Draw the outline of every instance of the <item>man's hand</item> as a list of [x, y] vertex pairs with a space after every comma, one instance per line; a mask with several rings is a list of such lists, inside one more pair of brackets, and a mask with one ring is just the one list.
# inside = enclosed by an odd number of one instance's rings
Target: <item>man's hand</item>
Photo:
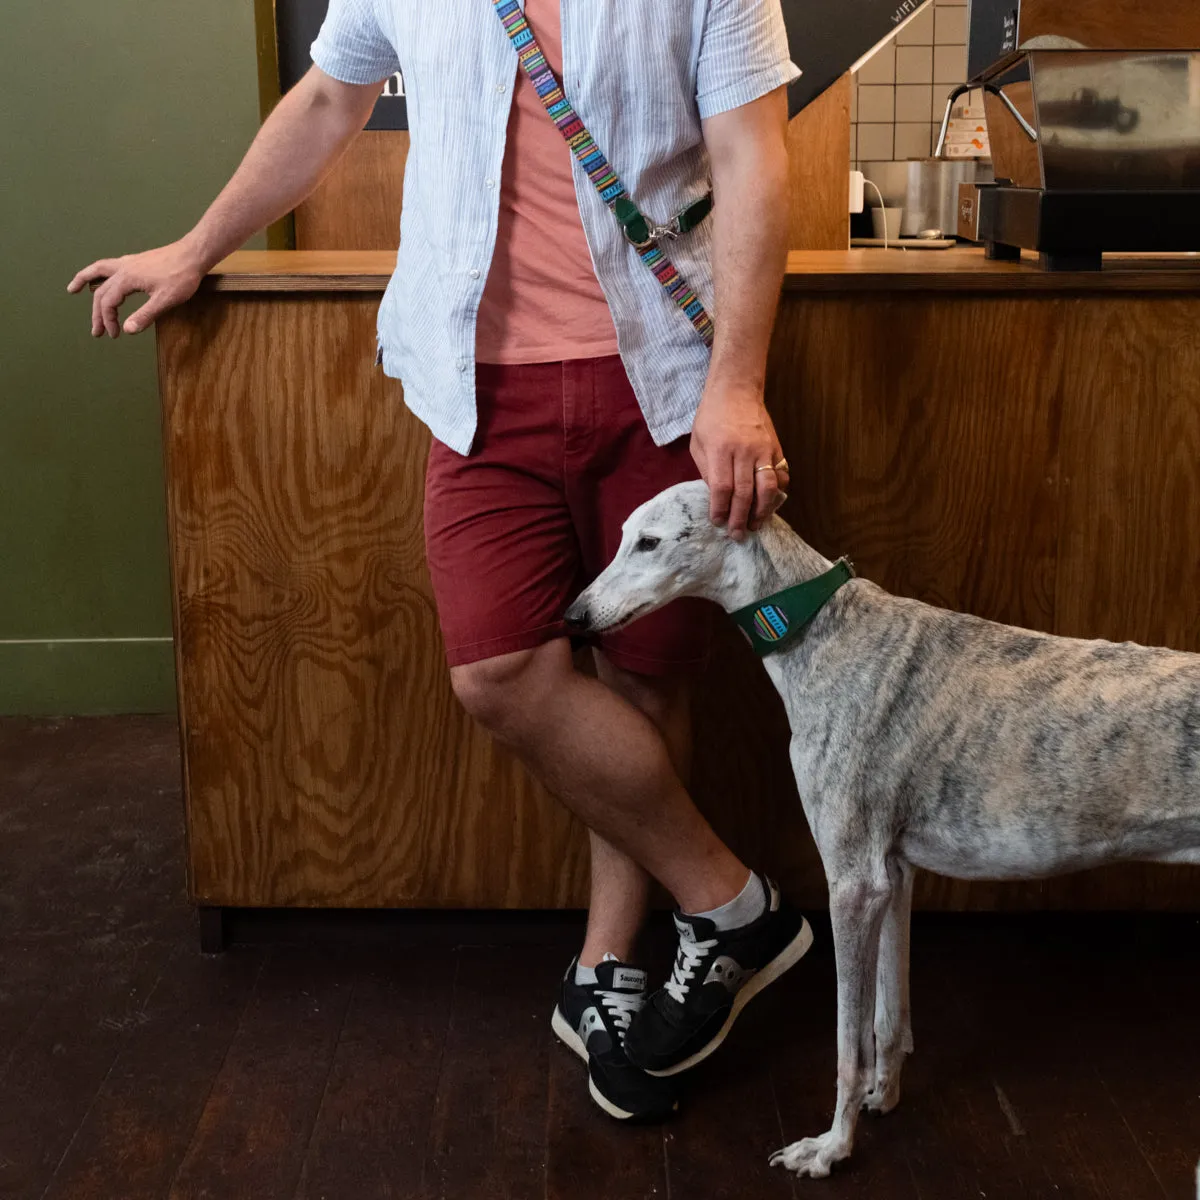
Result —
[[771, 467], [784, 457], [761, 393], [753, 388], [723, 388], [710, 383], [696, 414], [691, 437], [691, 453], [711, 493], [711, 519], [718, 525], [727, 524], [731, 535], [740, 541], [747, 529], [756, 530], [782, 502], [789, 480], [786, 468], [756, 471], [759, 466]]
[[145, 330], [168, 309], [191, 298], [208, 270], [258, 231], [291, 210], [312, 191], [331, 164], [364, 127], [384, 83], [348, 84], [335, 80], [314, 66], [283, 98], [264, 123], [236, 173], [193, 230], [182, 240], [144, 253], [95, 262], [77, 274], [67, 289], [74, 294], [93, 284], [92, 335], [118, 337], [122, 329], [118, 309], [129, 295], [144, 291], [149, 299], [124, 321], [124, 331], [131, 334]]
[[[117, 338], [123, 328], [126, 333], [135, 334], [147, 328], [167, 310], [186, 301], [196, 292], [205, 273], [205, 265], [182, 241], [160, 248], [119, 258], [98, 260], [79, 272], [68, 286], [68, 292], [77, 293], [90, 283], [93, 287], [91, 336], [100, 338], [106, 331], [111, 338]], [[121, 324], [118, 310], [129, 295], [139, 292], [147, 294], [148, 299]]]

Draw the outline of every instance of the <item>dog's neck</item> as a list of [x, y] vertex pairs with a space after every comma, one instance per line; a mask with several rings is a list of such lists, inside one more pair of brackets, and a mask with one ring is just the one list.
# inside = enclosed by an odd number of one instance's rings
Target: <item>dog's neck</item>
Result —
[[768, 596], [813, 578], [830, 569], [833, 564], [809, 546], [779, 516], [772, 516], [757, 533], [748, 535], [742, 542], [729, 541], [719, 582], [707, 596], [728, 611], [740, 609]]

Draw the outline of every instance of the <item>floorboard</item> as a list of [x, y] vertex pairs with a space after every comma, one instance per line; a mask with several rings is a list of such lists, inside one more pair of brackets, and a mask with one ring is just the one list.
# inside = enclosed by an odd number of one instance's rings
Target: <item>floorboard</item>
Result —
[[474, 1200], [524, 1200], [545, 1195], [549, 1052], [552, 1048], [549, 1024], [557, 982], [569, 959], [549, 953], [535, 956], [499, 948], [463, 948], [460, 956], [426, 1156], [425, 1181], [429, 1194], [440, 1197], [470, 1197]]
[[262, 966], [262, 952], [239, 948], [221, 957], [203, 957], [185, 949], [174, 957], [129, 1034], [47, 1190], [45, 1200], [111, 1200], [118, 1179], [121, 1200], [157, 1200], [167, 1194], [221, 1068]]
[[[215, 959], [198, 954], [195, 916], [185, 900], [177, 731], [169, 717], [0, 722], [0, 1200], [226, 1200], [489, 1200], [618, 1200], [703, 1198], [862, 1200], [1193, 1200], [1200, 1143], [1200, 919], [1162, 916], [917, 915], [913, 939], [914, 1040], [898, 1110], [886, 1118], [862, 1117], [854, 1157], [825, 1181], [799, 1181], [766, 1165], [773, 1149], [829, 1127], [835, 1092], [835, 977], [827, 918], [815, 918], [816, 946], [797, 968], [750, 1005], [720, 1053], [682, 1080], [681, 1113], [663, 1128], [626, 1128], [600, 1113], [588, 1097], [584, 1067], [548, 1031], [557, 983], [583, 933], [578, 917], [529, 914], [241, 914], [231, 925], [240, 944]], [[645, 947], [656, 980], [670, 968], [670, 923], [657, 919]]]
[[375, 952], [357, 977], [306, 1156], [297, 1200], [322, 1200], [329, 1197], [370, 1197], [374, 1200], [415, 1200], [432, 1194], [425, 1176], [425, 1151], [429, 1139], [433, 1105], [443, 1065], [458, 956], [450, 949], [422, 949], [385, 956]]
[[780, 984], [757, 997], [744, 1011], [720, 1050], [692, 1071], [680, 1077], [682, 1119], [667, 1131], [666, 1144], [672, 1193], [684, 1196], [705, 1195], [717, 1200], [734, 1200], [747, 1195], [786, 1198], [793, 1196], [792, 1176], [768, 1165], [769, 1155], [781, 1145], [781, 1125], [774, 1073], [780, 1031], [791, 1027], [798, 989]]
[[288, 948], [269, 953], [198, 1122], [196, 1130], [168, 1194], [174, 1200], [243, 1195], [258, 1200], [289, 1200], [295, 1194], [351, 995], [352, 984], [341, 955]]
[[66, 972], [47, 997], [23, 1038], [11, 1053], [0, 1089], [0, 1196], [6, 1200], [34, 1200], [44, 1193], [129, 1037], [145, 1020], [145, 1010], [174, 951], [170, 944], [156, 941], [91, 957]]
[[596, 1106], [587, 1091], [587, 1066], [573, 1053], [556, 1041], [549, 1051], [548, 1074], [546, 1200], [659, 1200], [666, 1195], [667, 1180], [664, 1141], [673, 1127], [629, 1125], [615, 1121]]
[[[992, 940], [977, 930], [987, 919], [970, 922], [972, 929], [955, 929], [955, 923], [918, 915], [914, 922], [911, 985], [915, 1050], [904, 1070], [900, 1106], [885, 1118], [863, 1115], [868, 1128], [880, 1123], [901, 1140], [921, 1197], [937, 1200], [968, 1196], [1011, 1197], [1046, 1200], [1059, 1194], [1043, 1159], [997, 1080], [998, 1070], [1008, 1059], [993, 1024], [981, 1019], [976, 995], [984, 980], [976, 961], [993, 953]], [[1016, 1014], [1021, 1005], [1007, 1001]]]
[[1127, 1008], [1126, 963], [1115, 959], [1101, 942], [1089, 950], [1080, 919], [1046, 919], [1039, 928], [1022, 931], [1006, 923], [995, 928], [987, 954], [972, 957], [964, 1008], [980, 1028], [989, 1031], [989, 1073], [1028, 1138], [1032, 1154], [1047, 1165], [1056, 1197], [1100, 1197], [1104, 1200], [1146, 1200], [1164, 1193], [1112, 1098], [1096, 1076], [1097, 1054], [1108, 1054], [1102, 1041], [1113, 1036], [1113, 1015]]
[[[1094, 930], [1082, 969], [1103, 961], [1108, 945], [1117, 940], [1128, 949], [1114, 969], [1103, 973], [1110, 983], [1106, 994], [1088, 990], [1089, 1021], [1081, 1036], [1091, 1040], [1095, 1075], [1119, 1112], [1146, 1163], [1168, 1196], [1192, 1196], [1200, 1149], [1200, 1036], [1196, 1014], [1200, 1006], [1200, 923], [1191, 917], [1148, 923], [1127, 917], [1114, 920], [1112, 930]], [[1193, 1003], [1180, 1002], [1190, 996]]]

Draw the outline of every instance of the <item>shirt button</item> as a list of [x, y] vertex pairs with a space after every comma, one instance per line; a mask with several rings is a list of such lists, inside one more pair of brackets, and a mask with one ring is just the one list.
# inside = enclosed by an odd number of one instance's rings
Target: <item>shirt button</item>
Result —
[[498, 83], [495, 88], [497, 94], [502, 94], [506, 91], [506, 87], [504, 83]]
[[495, 186], [495, 180], [492, 178], [487, 178], [485, 181], [486, 187], [490, 189]]
[[469, 275], [471, 279], [478, 279], [480, 276], [480, 270], [473, 268], [469, 271]]
[[456, 363], [457, 369], [461, 372], [466, 372], [468, 364], [466, 359], [460, 357]]

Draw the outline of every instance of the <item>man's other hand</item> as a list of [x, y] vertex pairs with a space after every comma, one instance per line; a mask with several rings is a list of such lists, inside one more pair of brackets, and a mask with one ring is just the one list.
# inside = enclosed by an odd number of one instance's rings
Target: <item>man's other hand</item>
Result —
[[782, 502], [790, 479], [786, 468], [755, 471], [756, 467], [778, 464], [784, 457], [772, 422], [759, 391], [752, 388], [719, 387], [711, 383], [696, 413], [691, 438], [691, 453], [711, 493], [711, 517], [716, 525], [727, 524], [730, 534], [740, 541], [747, 529], [756, 530]]
[[[167, 310], [188, 300], [197, 290], [205, 272], [199, 258], [181, 241], [169, 245], [134, 255], [98, 260], [76, 274], [68, 286], [68, 293], [78, 293], [87, 285], [93, 286], [91, 335], [98, 338], [106, 332], [112, 338], [117, 338], [122, 330], [131, 335], [143, 331]], [[121, 324], [119, 310], [126, 299], [134, 293], [145, 293], [148, 299]]]

